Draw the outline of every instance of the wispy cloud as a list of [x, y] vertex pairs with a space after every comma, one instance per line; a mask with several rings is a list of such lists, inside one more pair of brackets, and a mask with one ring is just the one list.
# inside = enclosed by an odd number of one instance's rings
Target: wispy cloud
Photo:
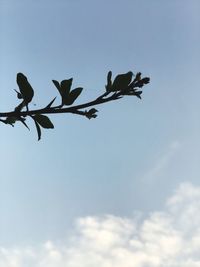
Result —
[[143, 180], [148, 182], [157, 179], [158, 175], [159, 177], [165, 169], [173, 158], [173, 157], [178, 150], [181, 146], [180, 142], [178, 141], [175, 141], [171, 142], [165, 151], [157, 157], [157, 159], [154, 163], [152, 167], [148, 170], [146, 171], [142, 178]]
[[0, 247], [0, 267], [62, 267], [127, 267], [200, 267], [200, 187], [196, 187], [189, 183], [182, 183], [173, 195], [167, 199], [165, 207], [163, 211], [154, 211], [141, 221], [134, 218], [117, 217], [112, 215], [86, 217], [77, 219], [73, 235], [64, 242], [58, 244], [52, 241], [48, 241], [43, 244], [33, 247], [19, 247], [12, 248]]

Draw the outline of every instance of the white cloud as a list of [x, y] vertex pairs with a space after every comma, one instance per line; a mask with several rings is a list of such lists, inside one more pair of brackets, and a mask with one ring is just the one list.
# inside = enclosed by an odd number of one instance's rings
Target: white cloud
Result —
[[76, 223], [74, 234], [65, 242], [57, 244], [56, 242], [48, 241], [43, 244], [33, 247], [10, 248], [0, 247], [0, 267], [62, 267], [164, 267], [200, 267], [200, 187], [196, 187], [188, 183], [183, 183], [167, 201], [164, 211], [153, 212], [141, 220], [134, 218], [125, 218], [108, 215], [103, 216], [79, 218]]

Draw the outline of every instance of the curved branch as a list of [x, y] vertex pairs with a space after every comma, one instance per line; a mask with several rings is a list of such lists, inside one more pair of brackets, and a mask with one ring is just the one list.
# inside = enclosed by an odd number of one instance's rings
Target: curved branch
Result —
[[62, 108], [62, 105], [52, 107], [33, 110], [25, 111], [16, 111], [6, 112], [0, 112], [0, 117], [24, 117], [39, 114], [50, 114], [67, 113], [71, 113], [76, 114], [76, 111], [86, 108], [101, 104], [115, 100], [116, 100], [120, 99], [119, 94], [113, 94], [112, 96], [105, 98], [104, 99], [105, 95], [108, 95], [108, 93], [104, 94], [101, 95], [101, 96], [94, 100], [83, 104], [71, 106], [66, 108]]
[[[14, 126], [16, 121], [20, 121], [25, 127], [29, 128], [25, 121], [27, 117], [29, 117], [34, 120], [38, 134], [38, 141], [41, 137], [41, 129], [40, 127], [49, 129], [54, 127], [54, 126], [50, 119], [43, 114], [51, 114], [70, 113], [84, 116], [89, 119], [98, 117], [96, 114], [97, 110], [93, 107], [98, 105], [113, 101], [118, 100], [126, 95], [130, 95], [135, 96], [141, 99], [142, 91], [137, 88], [141, 88], [151, 80], [148, 77], [142, 78], [140, 72], [136, 74], [134, 79], [132, 82], [133, 73], [130, 71], [124, 74], [120, 74], [115, 77], [114, 81], [112, 81], [112, 72], [108, 71], [107, 80], [106, 91], [94, 100], [81, 104], [77, 105], [73, 105], [74, 101], [78, 98], [84, 88], [79, 87], [71, 90], [72, 82], [73, 78], [59, 82], [55, 80], [52, 81], [59, 92], [61, 99], [61, 104], [56, 106], [52, 106], [56, 98], [56, 97], [46, 106], [43, 108], [32, 110], [30, 110], [28, 106], [32, 99], [34, 95], [34, 91], [27, 78], [24, 74], [20, 73], [17, 74], [17, 83], [19, 87], [20, 92], [16, 91], [18, 98], [23, 101], [12, 111], [8, 112], [0, 112], [0, 118], [7, 118], [5, 119], [0, 119], [0, 122]], [[86, 109], [92, 107], [92, 108], [88, 110]], [[22, 109], [26, 108], [26, 110]]]

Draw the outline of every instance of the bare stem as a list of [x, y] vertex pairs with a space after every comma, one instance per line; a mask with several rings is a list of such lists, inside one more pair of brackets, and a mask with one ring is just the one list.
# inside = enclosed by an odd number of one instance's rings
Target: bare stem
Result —
[[50, 114], [67, 113], [71, 113], [81, 115], [85, 115], [85, 112], [81, 110], [86, 108], [112, 101], [117, 100], [121, 98], [121, 93], [113, 93], [111, 96], [107, 97], [110, 93], [111, 92], [106, 92], [93, 101], [87, 102], [83, 104], [76, 105], [64, 108], [63, 109], [61, 105], [57, 106], [33, 110], [21, 111], [16, 111], [16, 110], [9, 112], [0, 112], [0, 117], [22, 117], [33, 116], [37, 114]]

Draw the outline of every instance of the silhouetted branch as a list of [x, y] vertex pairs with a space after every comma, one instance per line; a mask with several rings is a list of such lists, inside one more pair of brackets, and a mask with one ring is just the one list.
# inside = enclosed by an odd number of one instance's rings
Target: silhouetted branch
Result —
[[[88, 110], [88, 108], [116, 100], [118, 100], [126, 95], [130, 95], [135, 96], [141, 99], [142, 90], [138, 88], [141, 88], [151, 80], [147, 77], [141, 79], [141, 73], [137, 73], [132, 81], [133, 76], [132, 72], [117, 75], [112, 82], [112, 73], [113, 72], [109, 71], [107, 77], [106, 91], [96, 99], [82, 104], [77, 105], [73, 105], [73, 104], [82, 92], [83, 88], [79, 87], [72, 90], [71, 89], [73, 78], [59, 82], [55, 80], [52, 80], [59, 93], [61, 97], [61, 105], [53, 106], [56, 97], [46, 106], [44, 108], [32, 110], [29, 110], [29, 104], [32, 100], [34, 95], [34, 91], [27, 78], [24, 74], [20, 73], [17, 74], [17, 83], [19, 88], [19, 92], [15, 90], [17, 94], [18, 99], [21, 99], [21, 103], [12, 111], [8, 112], [0, 112], [0, 118], [7, 118], [5, 119], [0, 119], [2, 123], [14, 126], [15, 122], [18, 121], [22, 122], [25, 127], [29, 128], [25, 121], [29, 117], [33, 119], [35, 123], [38, 135], [38, 141], [41, 137], [41, 128], [54, 128], [54, 126], [48, 117], [43, 114], [51, 114], [70, 113], [79, 115], [87, 117], [89, 119], [98, 117], [97, 116], [98, 109], [97, 111], [94, 107]], [[22, 109], [26, 108], [26, 110]]]

